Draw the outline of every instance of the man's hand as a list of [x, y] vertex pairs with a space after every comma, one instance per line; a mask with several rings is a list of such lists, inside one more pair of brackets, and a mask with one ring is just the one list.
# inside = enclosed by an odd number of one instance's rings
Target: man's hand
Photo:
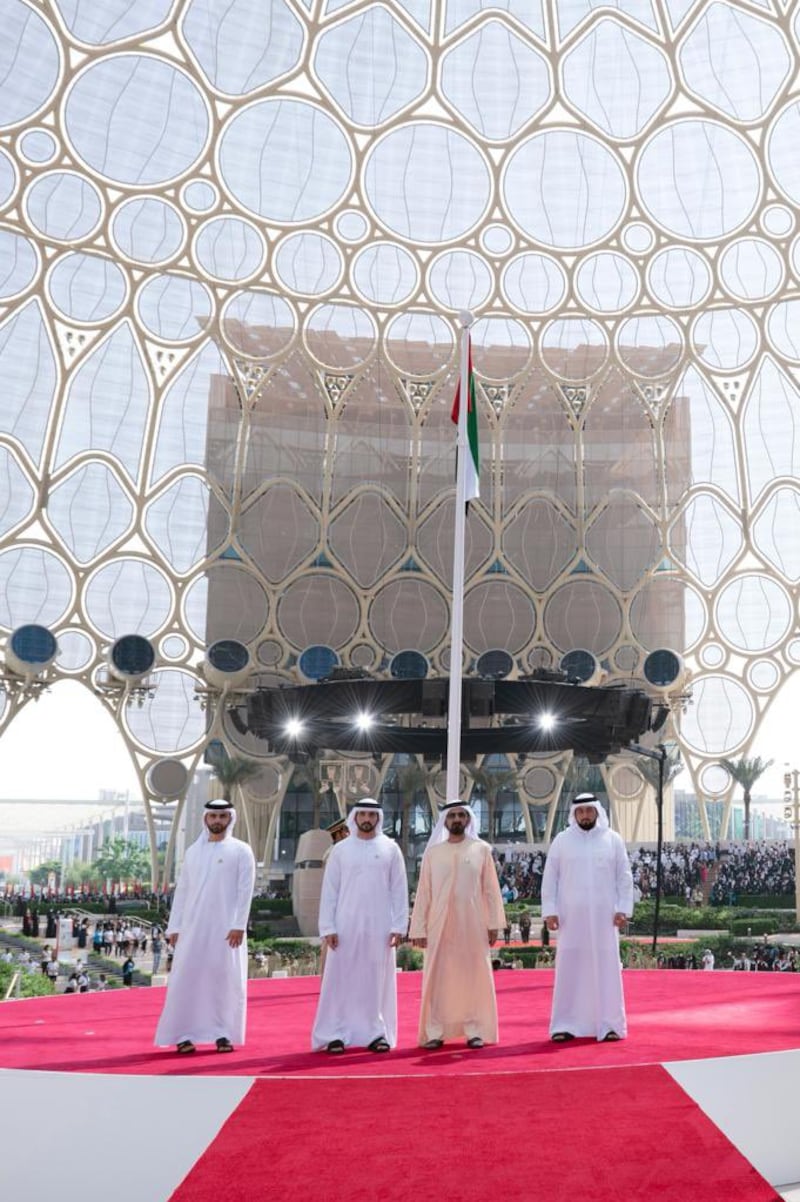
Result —
[[327, 948], [333, 950], [337, 950], [339, 942], [337, 934], [333, 933], [324, 936], [324, 942]]
[[624, 913], [616, 912], [613, 921], [616, 928], [623, 931], [627, 923], [627, 917]]
[[548, 931], [554, 932], [559, 930], [559, 921], [557, 915], [549, 915], [544, 918], [546, 927]]
[[167, 941], [170, 947], [174, 948], [178, 941], [179, 937], [179, 933], [174, 933], [167, 936]]
[[242, 930], [231, 929], [227, 934], [226, 939], [231, 948], [238, 948], [243, 942], [245, 932]]
[[412, 946], [418, 948], [423, 949], [427, 949], [427, 938], [424, 937], [420, 938], [416, 938], [411, 940]]
[[498, 934], [498, 930], [494, 929], [488, 929], [488, 940], [489, 946], [494, 946], [497, 940]]
[[402, 944], [405, 938], [404, 934], [394, 932], [390, 935], [389, 944], [391, 948], [396, 948]]

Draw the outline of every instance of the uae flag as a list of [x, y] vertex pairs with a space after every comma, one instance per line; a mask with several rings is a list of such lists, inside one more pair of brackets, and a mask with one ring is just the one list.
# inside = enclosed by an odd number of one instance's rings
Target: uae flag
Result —
[[[479, 447], [476, 400], [476, 387], [473, 369], [470, 343], [468, 350], [468, 400], [466, 422], [467, 444], [467, 455], [465, 489], [465, 499], [468, 505], [471, 500], [479, 498]], [[452, 422], [458, 427], [461, 401], [461, 383], [459, 379], [451, 414]]]

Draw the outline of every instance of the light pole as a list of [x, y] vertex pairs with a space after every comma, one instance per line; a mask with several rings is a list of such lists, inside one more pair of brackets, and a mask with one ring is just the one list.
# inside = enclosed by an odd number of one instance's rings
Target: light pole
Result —
[[663, 815], [665, 774], [668, 751], [662, 742], [655, 749], [632, 743], [624, 749], [658, 762], [658, 775], [656, 789], [657, 823], [657, 842], [656, 885], [653, 920], [652, 953], [655, 958], [657, 952], [662, 884]]
[[797, 869], [800, 865], [800, 770], [790, 769], [788, 761], [785, 765], [784, 782], [784, 816], [790, 823], [794, 838], [795, 888], [795, 900], [796, 922], [800, 922], [800, 873]]

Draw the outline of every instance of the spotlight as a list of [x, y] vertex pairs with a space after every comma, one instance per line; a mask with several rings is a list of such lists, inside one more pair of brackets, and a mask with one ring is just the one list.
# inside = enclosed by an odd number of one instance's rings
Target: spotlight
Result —
[[285, 730], [286, 735], [292, 738], [296, 738], [303, 732], [303, 724], [298, 718], [292, 718], [286, 723]]
[[361, 712], [356, 715], [355, 722], [358, 729], [363, 732], [367, 731], [372, 727], [374, 719], [369, 713]]
[[538, 716], [537, 723], [540, 729], [546, 732], [552, 730], [558, 721], [555, 716], [549, 712], [545, 712]]

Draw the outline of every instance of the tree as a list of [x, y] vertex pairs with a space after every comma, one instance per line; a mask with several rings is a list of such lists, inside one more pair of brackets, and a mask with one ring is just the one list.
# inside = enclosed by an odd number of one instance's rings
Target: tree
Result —
[[496, 835], [496, 816], [497, 802], [499, 795], [503, 790], [515, 786], [517, 782], [517, 771], [513, 769], [487, 766], [485, 758], [483, 764], [479, 767], [475, 765], [466, 765], [467, 770], [476, 788], [481, 792], [487, 803], [487, 829], [489, 842], [494, 842]]
[[[667, 756], [664, 762], [663, 782], [665, 786], [669, 783], [682, 771], [684, 766], [681, 756], [680, 749], [677, 744], [673, 744], [667, 749]], [[657, 760], [642, 756], [637, 756], [635, 762], [637, 769], [648, 785], [649, 785], [657, 792], [659, 780], [659, 765]]]
[[567, 766], [562, 785], [562, 795], [571, 798], [585, 792], [590, 792], [599, 796], [605, 793], [605, 785], [599, 766], [590, 763], [585, 756], [573, 754]]
[[258, 761], [242, 756], [231, 756], [223, 748], [221, 754], [215, 757], [211, 764], [212, 774], [220, 785], [222, 794], [222, 800], [231, 805], [235, 805], [235, 794], [239, 790], [242, 815], [245, 826], [247, 840], [252, 843], [254, 838], [250, 811], [245, 797], [240, 788], [245, 782], [254, 778], [260, 773], [262, 766]]
[[31, 884], [38, 886], [46, 887], [50, 873], [54, 873], [58, 882], [60, 881], [62, 870], [62, 865], [60, 860], [50, 860], [42, 863], [30, 870], [28, 874]]
[[150, 857], [148, 852], [138, 844], [118, 836], [105, 842], [95, 858], [95, 867], [101, 879], [121, 881], [139, 880], [150, 877]]
[[401, 819], [399, 843], [404, 859], [408, 859], [409, 844], [411, 831], [412, 813], [420, 792], [424, 792], [426, 804], [428, 802], [427, 787], [432, 774], [421, 765], [418, 758], [414, 756], [409, 762], [397, 765], [394, 770], [397, 786], [401, 801]]
[[751, 793], [753, 787], [757, 781], [772, 764], [773, 760], [763, 762], [760, 757], [748, 758], [743, 756], [738, 760], [722, 759], [718, 761], [719, 765], [724, 768], [735, 782], [743, 788], [744, 814], [744, 838], [745, 842], [750, 842], [750, 815]]
[[238, 756], [231, 756], [227, 754], [215, 760], [212, 766], [212, 774], [219, 783], [222, 789], [222, 799], [228, 803], [232, 803], [235, 791], [248, 780], [253, 779], [261, 770], [262, 766], [258, 761]]
[[312, 822], [311, 829], [319, 829], [323, 795], [327, 795], [332, 805], [336, 804], [335, 793], [331, 784], [325, 775], [324, 770], [325, 761], [320, 751], [316, 751], [304, 762], [296, 765], [294, 769], [293, 778], [307, 784], [312, 796]]
[[101, 874], [95, 862], [79, 861], [73, 861], [67, 868], [64, 874], [62, 884], [76, 886], [101, 884], [102, 880]]

